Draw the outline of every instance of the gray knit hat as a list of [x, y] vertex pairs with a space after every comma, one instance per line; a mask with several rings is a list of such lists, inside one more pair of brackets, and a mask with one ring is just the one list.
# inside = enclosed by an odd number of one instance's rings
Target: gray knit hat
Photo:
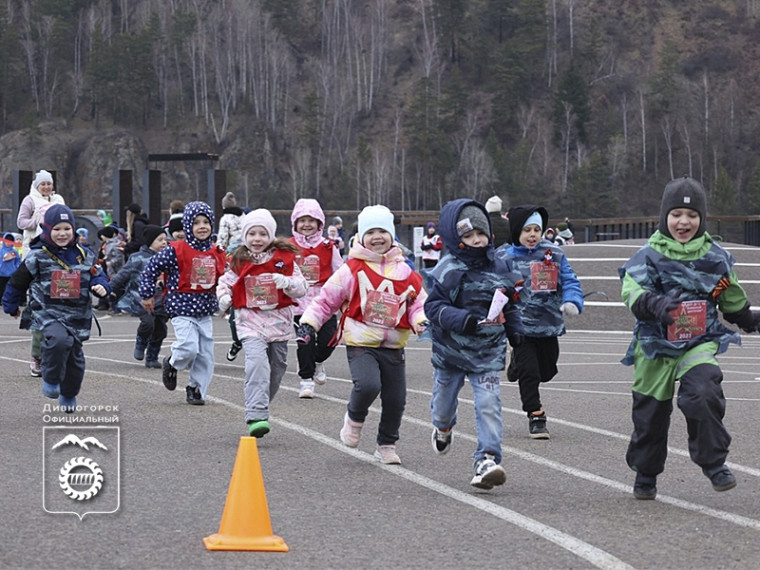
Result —
[[491, 235], [490, 222], [483, 210], [472, 205], [463, 207], [458, 217], [456, 227], [459, 238], [466, 233], [475, 229], [479, 229], [490, 238]]
[[222, 208], [224, 209], [231, 208], [236, 206], [236, 200], [235, 196], [232, 192], [228, 192], [223, 196], [222, 201]]
[[702, 236], [706, 230], [706, 219], [707, 215], [706, 204], [706, 194], [702, 185], [695, 179], [685, 176], [673, 180], [666, 185], [662, 199], [660, 212], [659, 231], [668, 238], [673, 238], [668, 229], [667, 218], [670, 211], [677, 208], [687, 208], [696, 211], [700, 217], [700, 225], [694, 237]]

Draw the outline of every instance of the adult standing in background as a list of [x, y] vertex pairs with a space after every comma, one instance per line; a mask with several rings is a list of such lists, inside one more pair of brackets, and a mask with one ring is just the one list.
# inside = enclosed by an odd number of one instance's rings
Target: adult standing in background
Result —
[[333, 217], [331, 225], [335, 227], [338, 231], [338, 235], [342, 240], [344, 244], [344, 247], [339, 249], [341, 256], [345, 256], [346, 252], [345, 244], [347, 243], [346, 238], [346, 232], [343, 226], [343, 219], [339, 216]]
[[[17, 218], [17, 223], [19, 230], [23, 231], [22, 252], [22, 260], [29, 251], [31, 241], [41, 232], [39, 226], [44, 219], [45, 212], [51, 205], [58, 204], [65, 205], [64, 198], [55, 192], [52, 174], [45, 170], [40, 170], [36, 175], [31, 185], [29, 193], [21, 202]], [[43, 339], [42, 331], [32, 330], [30, 369], [30, 375], [34, 377], [41, 377], [41, 349], [40, 345]], [[24, 312], [26, 318], [32, 318], [26, 313], [31, 309], [27, 307]]]
[[45, 170], [40, 170], [36, 175], [31, 185], [29, 193], [21, 202], [17, 218], [18, 229], [23, 232], [22, 251], [22, 258], [28, 253], [31, 240], [40, 233], [39, 225], [44, 218], [44, 214], [48, 207], [54, 204], [65, 204], [64, 198], [55, 192], [52, 174]]
[[491, 223], [492, 229], [494, 236], [494, 248], [498, 247], [506, 243], [510, 243], [510, 228], [509, 221], [502, 215], [502, 201], [498, 196], [494, 195], [486, 201], [485, 208], [488, 213]]
[[132, 203], [126, 209], [126, 222], [127, 238], [124, 250], [125, 262], [131, 253], [137, 252], [144, 243], [144, 229], [149, 223], [147, 216], [143, 213], [140, 205], [136, 203]]

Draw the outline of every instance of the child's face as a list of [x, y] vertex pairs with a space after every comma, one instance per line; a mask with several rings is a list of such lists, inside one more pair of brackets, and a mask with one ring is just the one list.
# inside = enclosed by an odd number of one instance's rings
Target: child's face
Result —
[[680, 243], [686, 243], [695, 237], [700, 225], [700, 217], [697, 211], [687, 208], [676, 208], [669, 212], [667, 218], [667, 226], [671, 236]]
[[486, 233], [478, 229], [474, 229], [467, 232], [460, 237], [460, 239], [465, 245], [476, 248], [480, 248], [488, 246], [489, 239]]
[[270, 239], [267, 230], [262, 226], [253, 226], [246, 232], [245, 239], [246, 245], [251, 252], [258, 253], [263, 252], [268, 246], [271, 240]]
[[427, 232], [429, 236], [431, 236], [435, 234], [436, 228], [433, 226], [432, 226], [428, 228]]
[[295, 228], [297, 232], [307, 237], [313, 235], [319, 231], [319, 226], [320, 222], [314, 218], [310, 216], [301, 216], [296, 220], [296, 224]]
[[150, 245], [149, 248], [155, 252], [159, 252], [167, 246], [167, 238], [165, 233], [161, 233], [158, 237], [156, 237]]
[[387, 252], [391, 247], [393, 243], [393, 238], [390, 233], [385, 230], [378, 228], [373, 228], [364, 233], [362, 240], [362, 246], [376, 253], [383, 254]]
[[180, 241], [185, 239], [185, 237], [184, 230], [181, 229], [176, 231], [172, 232], [172, 236], [174, 240]]
[[194, 218], [193, 222], [192, 227], [193, 234], [195, 238], [201, 241], [210, 238], [212, 231], [212, 227], [210, 221], [205, 215], [199, 215]]
[[84, 235], [78, 234], [78, 242], [81, 244], [85, 244], [87, 243], [87, 239]]
[[523, 227], [519, 238], [520, 244], [530, 249], [534, 249], [541, 239], [541, 228], [536, 224], [530, 224], [530, 225]]
[[72, 225], [67, 222], [61, 222], [52, 227], [50, 234], [52, 242], [57, 246], [62, 247], [66, 246], [72, 242], [74, 231]]
[[338, 232], [336, 228], [331, 226], [328, 230], [328, 235], [329, 237], [334, 239], [338, 237]]

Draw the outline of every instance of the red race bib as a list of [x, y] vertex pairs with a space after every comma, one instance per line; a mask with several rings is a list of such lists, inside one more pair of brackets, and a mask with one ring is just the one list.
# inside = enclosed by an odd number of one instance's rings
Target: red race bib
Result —
[[674, 318], [674, 322], [668, 326], [667, 337], [669, 341], [687, 341], [706, 333], [706, 312], [707, 302], [704, 300], [682, 301], [677, 308], [669, 313]]
[[51, 278], [51, 298], [58, 299], [77, 299], [80, 295], [80, 271], [75, 271], [53, 270]]

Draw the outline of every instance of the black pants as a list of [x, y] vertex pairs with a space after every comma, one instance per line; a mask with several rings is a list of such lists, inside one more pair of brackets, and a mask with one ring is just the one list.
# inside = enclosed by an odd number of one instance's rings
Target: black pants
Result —
[[[719, 367], [712, 364], [700, 364], [692, 368], [681, 377], [677, 397], [677, 404], [686, 418], [689, 454], [693, 462], [707, 470], [725, 464], [731, 439], [722, 422], [725, 412], [725, 400], [721, 385], [723, 376]], [[663, 472], [667, 453], [668, 433], [673, 405], [672, 400], [662, 401], [633, 391], [633, 404], [632, 415], [634, 429], [625, 459], [631, 468], [645, 475], [656, 476]]]
[[[316, 369], [316, 363], [323, 363], [333, 352], [336, 347], [328, 345], [337, 330], [337, 317], [334, 315], [325, 322], [316, 335], [309, 343], [298, 343], [297, 348], [298, 370], [298, 374], [301, 379], [310, 380], [314, 376]], [[295, 328], [297, 329], [300, 322], [300, 315], [294, 318]]]
[[529, 413], [541, 410], [542, 406], [539, 391], [539, 385], [552, 379], [558, 373], [557, 364], [559, 353], [559, 345], [557, 337], [526, 337], [523, 344], [513, 349], [511, 366], [517, 374], [523, 411]]
[[44, 339], [41, 343], [41, 358], [42, 378], [46, 383], [60, 385], [60, 394], [69, 399], [79, 394], [85, 371], [85, 359], [82, 342], [65, 327], [57, 321], [45, 326], [42, 332]]
[[140, 323], [137, 330], [137, 336], [144, 340], [145, 344], [152, 344], [160, 347], [168, 332], [167, 324], [168, 320], [168, 315], [154, 314], [146, 313], [139, 316]]

